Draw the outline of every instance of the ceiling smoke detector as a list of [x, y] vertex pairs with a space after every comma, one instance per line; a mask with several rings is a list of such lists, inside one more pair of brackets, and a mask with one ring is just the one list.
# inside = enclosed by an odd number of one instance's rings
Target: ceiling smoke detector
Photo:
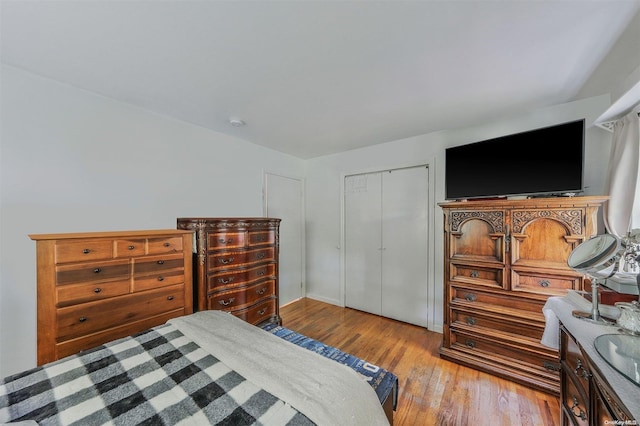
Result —
[[242, 120], [239, 118], [235, 117], [231, 117], [230, 119], [229, 117], [229, 123], [234, 127], [241, 127], [247, 124]]

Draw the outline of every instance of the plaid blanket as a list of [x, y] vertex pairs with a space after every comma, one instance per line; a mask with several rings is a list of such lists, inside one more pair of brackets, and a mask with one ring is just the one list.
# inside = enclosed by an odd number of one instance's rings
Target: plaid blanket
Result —
[[128, 338], [120, 339], [94, 349], [0, 380], [0, 422], [33, 420], [43, 425], [137, 425], [218, 424], [239, 425], [262, 424], [309, 425], [313, 423], [296, 409], [245, 379], [185, 336], [172, 324], [165, 324]]

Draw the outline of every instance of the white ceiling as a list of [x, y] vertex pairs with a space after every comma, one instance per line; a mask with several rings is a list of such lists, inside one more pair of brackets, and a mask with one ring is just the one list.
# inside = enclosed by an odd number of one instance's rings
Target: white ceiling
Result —
[[[571, 101], [640, 8], [639, 0], [471, 1], [187, 1], [19, 1], [1, 0], [1, 54], [3, 63], [302, 158], [308, 158], [446, 129], [471, 126], [531, 109]], [[234, 115], [248, 124], [237, 129], [227, 122]]]

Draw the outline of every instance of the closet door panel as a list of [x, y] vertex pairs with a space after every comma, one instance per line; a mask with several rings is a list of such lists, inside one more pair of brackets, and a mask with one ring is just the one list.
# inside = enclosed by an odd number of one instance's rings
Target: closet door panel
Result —
[[381, 173], [368, 174], [349, 176], [345, 178], [345, 299], [346, 306], [376, 314], [380, 314], [381, 293], [381, 274], [380, 270], [381, 260]]
[[427, 237], [428, 171], [425, 166], [382, 172], [382, 255], [381, 315], [421, 326], [427, 327]]

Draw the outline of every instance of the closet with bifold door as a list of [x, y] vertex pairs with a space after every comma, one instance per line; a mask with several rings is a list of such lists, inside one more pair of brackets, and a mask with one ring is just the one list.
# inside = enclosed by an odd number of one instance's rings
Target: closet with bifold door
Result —
[[427, 326], [427, 248], [429, 183], [428, 169], [425, 165], [345, 176], [344, 188], [345, 242], [345, 303], [348, 307], [425, 327]]

